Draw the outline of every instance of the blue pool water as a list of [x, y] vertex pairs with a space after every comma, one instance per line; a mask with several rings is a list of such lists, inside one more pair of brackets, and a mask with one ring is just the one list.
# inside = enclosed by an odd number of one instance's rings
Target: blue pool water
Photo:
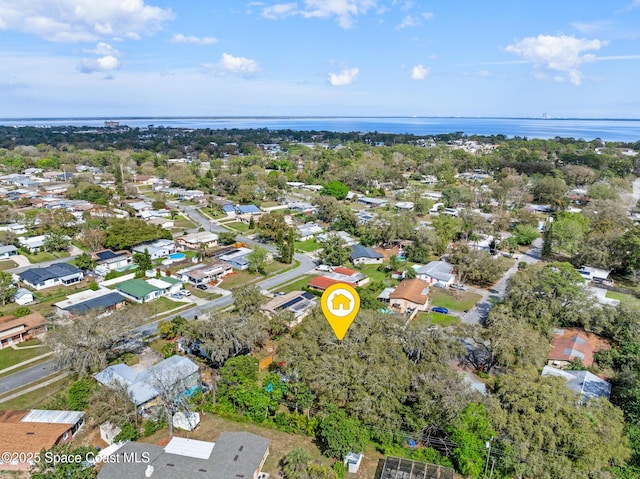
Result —
[[186, 255], [183, 253], [175, 253], [169, 255], [168, 258], [174, 260], [181, 260], [186, 258]]

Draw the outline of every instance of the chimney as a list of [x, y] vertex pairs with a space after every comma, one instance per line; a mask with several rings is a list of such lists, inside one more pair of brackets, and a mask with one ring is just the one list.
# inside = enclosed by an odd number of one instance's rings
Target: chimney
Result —
[[147, 465], [145, 472], [145, 476], [146, 478], [150, 478], [152, 475], [154, 471], [154, 466], [150, 465]]

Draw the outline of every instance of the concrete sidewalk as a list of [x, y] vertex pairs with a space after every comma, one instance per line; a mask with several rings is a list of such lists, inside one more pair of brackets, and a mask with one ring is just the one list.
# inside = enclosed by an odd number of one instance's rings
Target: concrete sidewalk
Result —
[[53, 354], [53, 352], [49, 352], [44, 354], [30, 359], [6, 368], [0, 370], [0, 375], [4, 374], [11, 371], [27, 365], [33, 363], [37, 361], [45, 358]]

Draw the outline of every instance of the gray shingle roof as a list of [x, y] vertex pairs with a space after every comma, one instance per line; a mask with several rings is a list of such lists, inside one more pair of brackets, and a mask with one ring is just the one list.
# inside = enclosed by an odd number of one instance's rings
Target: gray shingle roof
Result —
[[82, 273], [82, 270], [68, 263], [56, 263], [46, 267], [39, 267], [27, 269], [19, 274], [20, 280], [28, 282], [32, 284], [38, 284], [51, 279], [64, 277], [80, 273]]

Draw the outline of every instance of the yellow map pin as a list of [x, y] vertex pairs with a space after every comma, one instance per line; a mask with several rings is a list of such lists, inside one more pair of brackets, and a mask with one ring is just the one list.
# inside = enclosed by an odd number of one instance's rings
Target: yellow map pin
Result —
[[342, 340], [357, 314], [360, 306], [360, 299], [358, 294], [354, 288], [346, 284], [338, 283], [330, 286], [325, 290], [321, 298], [321, 308], [326, 318], [333, 330], [338, 340]]

